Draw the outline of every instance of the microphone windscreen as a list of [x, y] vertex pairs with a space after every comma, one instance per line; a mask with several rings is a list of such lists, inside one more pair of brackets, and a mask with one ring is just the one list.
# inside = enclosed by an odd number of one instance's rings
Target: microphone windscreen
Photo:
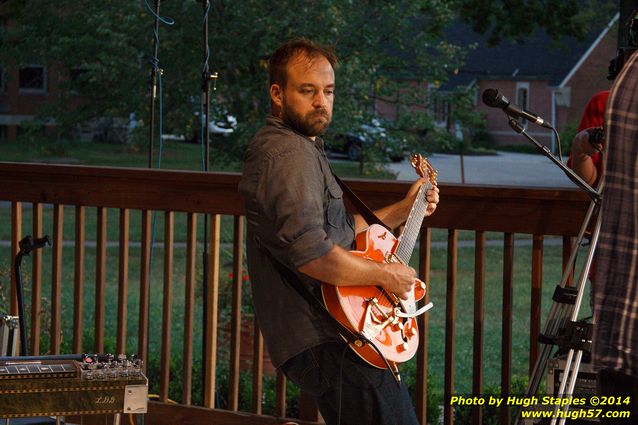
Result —
[[500, 107], [500, 98], [498, 90], [497, 90], [493, 88], [488, 88], [483, 92], [482, 97], [483, 102], [488, 106], [493, 107]]

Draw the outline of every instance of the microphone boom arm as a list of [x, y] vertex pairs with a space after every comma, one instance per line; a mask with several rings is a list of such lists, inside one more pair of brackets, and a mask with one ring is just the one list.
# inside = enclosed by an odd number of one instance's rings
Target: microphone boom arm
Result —
[[572, 182], [587, 193], [593, 201], [599, 204], [602, 198], [602, 194], [593, 188], [572, 170], [560, 161], [550, 152], [548, 148], [540, 143], [526, 132], [524, 128], [513, 118], [509, 118], [508, 122], [511, 128], [517, 133], [521, 134], [534, 144], [537, 148], [539, 150], [560, 168]]

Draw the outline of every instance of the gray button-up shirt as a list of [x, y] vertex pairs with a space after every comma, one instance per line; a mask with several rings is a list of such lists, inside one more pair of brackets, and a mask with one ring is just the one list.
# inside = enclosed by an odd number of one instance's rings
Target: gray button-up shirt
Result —
[[[319, 310], [323, 307], [308, 302], [293, 286], [306, 285], [320, 298], [319, 282], [297, 271], [298, 267], [324, 255], [336, 244], [350, 250], [354, 237], [354, 218], [345, 211], [342, 191], [330, 170], [321, 139], [312, 140], [292, 130], [280, 119], [270, 116], [265, 126], [255, 136], [248, 148], [245, 157], [243, 176], [239, 185], [239, 190], [244, 199], [247, 222], [247, 259], [255, 311], [265, 342], [274, 365], [278, 367], [290, 358], [313, 346], [329, 341], [340, 340], [333, 325]], [[290, 271], [281, 273], [284, 267]]]

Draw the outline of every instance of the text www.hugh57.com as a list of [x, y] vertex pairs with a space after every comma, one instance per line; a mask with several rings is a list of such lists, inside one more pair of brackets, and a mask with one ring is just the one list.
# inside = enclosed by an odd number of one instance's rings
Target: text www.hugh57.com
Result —
[[583, 409], [563, 411], [560, 410], [556, 412], [548, 410], [525, 410], [521, 412], [522, 419], [538, 419], [545, 418], [549, 419], [554, 418], [560, 419], [563, 418], [575, 420], [576, 419], [610, 418], [630, 418], [630, 411], [611, 410], [606, 412], [601, 409]]

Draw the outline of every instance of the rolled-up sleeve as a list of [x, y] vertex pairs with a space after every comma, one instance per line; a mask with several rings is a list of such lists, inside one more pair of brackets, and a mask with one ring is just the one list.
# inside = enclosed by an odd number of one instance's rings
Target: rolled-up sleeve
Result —
[[317, 155], [309, 154], [307, 146], [302, 145], [296, 148], [270, 155], [263, 173], [261, 174], [257, 196], [266, 217], [266, 221], [275, 227], [268, 232], [273, 236], [274, 249], [281, 259], [296, 268], [326, 254], [334, 245], [324, 230], [324, 177]]

